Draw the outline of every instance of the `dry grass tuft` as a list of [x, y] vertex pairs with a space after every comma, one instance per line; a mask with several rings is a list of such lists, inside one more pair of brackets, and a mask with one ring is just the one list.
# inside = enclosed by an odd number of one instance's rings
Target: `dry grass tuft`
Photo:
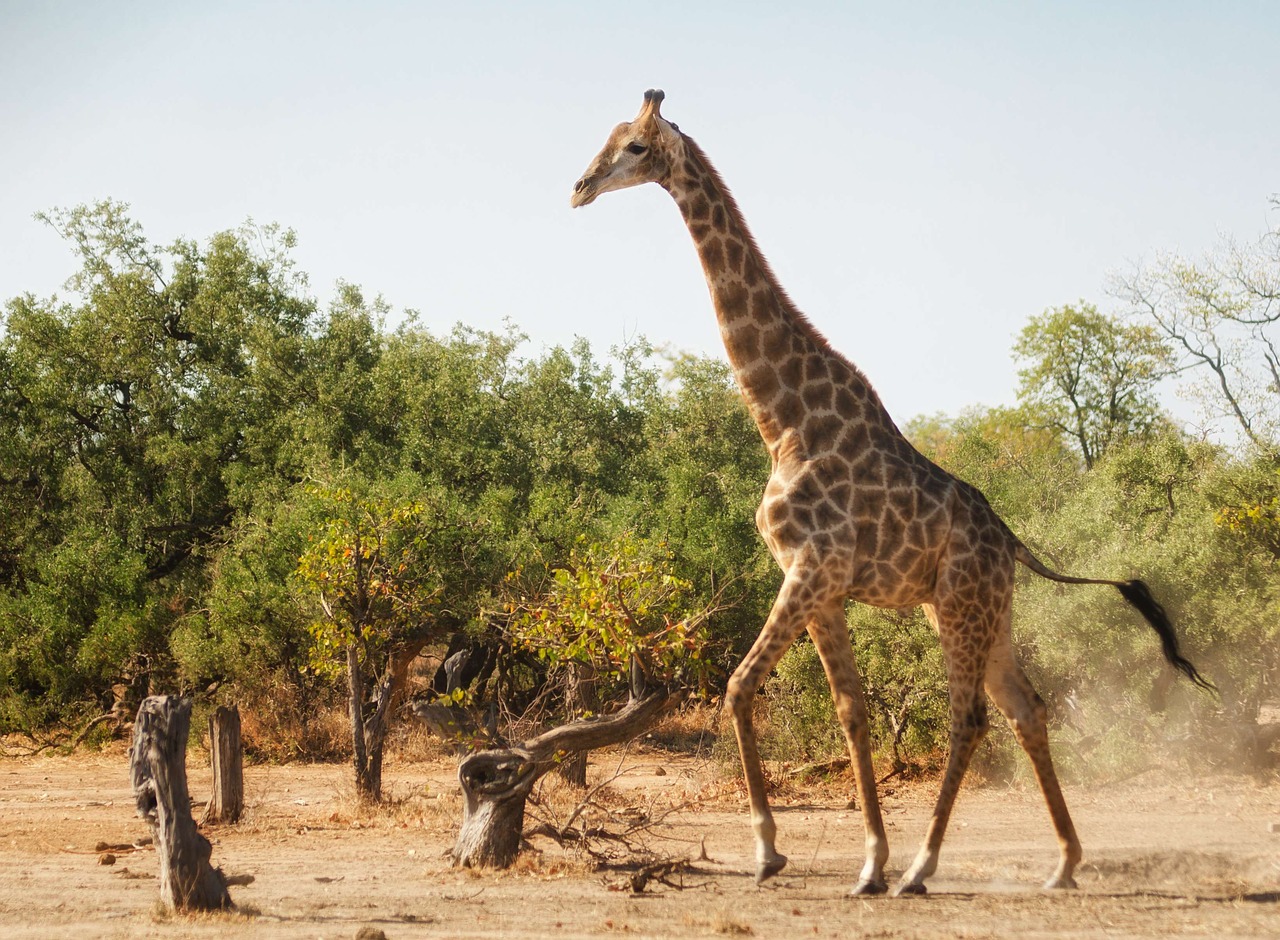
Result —
[[688, 703], [676, 711], [663, 717], [643, 737], [643, 744], [696, 757], [710, 757], [722, 728], [724, 718], [722, 705], [718, 701], [714, 703], [700, 702]]
[[151, 914], [152, 923], [169, 924], [182, 923], [239, 925], [244, 922], [261, 916], [261, 910], [254, 904], [237, 904], [233, 909], [218, 911], [199, 911], [183, 912], [171, 911], [163, 901], [157, 899], [154, 903]]
[[684, 923], [688, 926], [698, 928], [708, 928], [717, 934], [731, 936], [745, 936], [754, 934], [753, 928], [747, 923], [737, 916], [733, 910], [726, 907], [717, 911], [708, 918], [690, 914], [684, 917]]
[[337, 701], [317, 703], [309, 700], [292, 684], [278, 680], [246, 694], [240, 705], [243, 741], [246, 755], [258, 759], [275, 762], [286, 762], [291, 760], [324, 761], [346, 760], [350, 752], [351, 727], [345, 706]]

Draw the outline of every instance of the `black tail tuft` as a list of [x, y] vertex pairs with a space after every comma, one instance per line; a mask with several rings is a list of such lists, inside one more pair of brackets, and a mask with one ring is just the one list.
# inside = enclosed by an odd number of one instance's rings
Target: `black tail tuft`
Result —
[[1168, 662], [1200, 688], [1216, 694], [1217, 690], [1213, 683], [1201, 676], [1195, 666], [1180, 654], [1177, 639], [1170, 621], [1163, 607], [1155, 600], [1146, 584], [1138, 579], [1115, 584], [1126, 600], [1140, 612], [1160, 637], [1164, 656]]

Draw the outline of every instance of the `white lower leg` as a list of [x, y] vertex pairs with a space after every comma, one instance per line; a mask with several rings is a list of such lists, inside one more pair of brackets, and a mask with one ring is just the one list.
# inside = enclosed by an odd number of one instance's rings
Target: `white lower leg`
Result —
[[761, 883], [784, 868], [788, 859], [776, 851], [775, 841], [776, 835], [776, 827], [771, 813], [767, 806], [761, 810], [752, 810], [752, 823], [756, 843], [757, 883]]
[[924, 881], [936, 871], [939, 855], [938, 850], [931, 849], [926, 845], [920, 849], [912, 864], [904, 874], [896, 890], [896, 894], [909, 893], [923, 893], [925, 888]]
[[868, 834], [866, 841], [866, 860], [859, 876], [858, 885], [853, 889], [853, 894], [874, 894], [883, 893], [887, 888], [884, 877], [884, 866], [887, 862], [889, 853], [887, 841], [874, 834]]
[[1077, 887], [1073, 876], [1075, 868], [1082, 856], [1082, 851], [1077, 839], [1063, 844], [1062, 849], [1062, 855], [1058, 866], [1054, 873], [1044, 884], [1045, 889], [1073, 889]]

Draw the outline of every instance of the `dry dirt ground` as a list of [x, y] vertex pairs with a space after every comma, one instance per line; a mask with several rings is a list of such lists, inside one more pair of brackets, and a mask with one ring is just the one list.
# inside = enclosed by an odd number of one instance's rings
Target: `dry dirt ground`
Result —
[[[123, 750], [86, 756], [7, 759], [0, 768], [0, 938], [354, 938], [363, 926], [381, 930], [389, 940], [424, 937], [1022, 937], [1280, 937], [1280, 831], [1280, 781], [1228, 776], [1193, 782], [1159, 771], [1106, 787], [1069, 787], [1068, 796], [1087, 852], [1077, 891], [1046, 893], [1037, 887], [1054, 865], [1056, 847], [1038, 793], [1025, 787], [969, 787], [962, 793], [937, 873], [925, 898], [845, 898], [860, 865], [860, 814], [845, 807], [846, 783], [803, 790], [786, 785], [777, 795], [780, 848], [792, 858], [788, 870], [762, 889], [750, 879], [751, 841], [742, 795], [709, 765], [655, 751], [630, 752], [621, 758], [625, 772], [597, 794], [615, 828], [683, 806], [632, 838], [660, 856], [697, 858], [703, 839], [708, 857], [683, 874], [683, 890], [656, 883], [637, 896], [625, 887], [627, 871], [595, 866], [588, 857], [539, 836], [513, 872], [454, 871], [445, 858], [461, 808], [451, 762], [389, 764], [386, 775], [391, 807], [364, 812], [352, 800], [348, 767], [332, 765], [257, 766], [246, 769], [247, 819], [239, 825], [209, 829], [215, 861], [228, 874], [252, 874], [254, 883], [231, 889], [238, 913], [175, 918], [159, 912], [154, 851], [119, 852], [114, 865], [101, 864], [96, 843], [127, 843], [148, 834], [133, 810]], [[923, 833], [934, 788], [916, 784], [891, 788], [885, 800], [895, 875], [908, 862]], [[562, 818], [576, 800], [570, 790], [555, 788], [531, 813]], [[189, 756], [192, 794], [207, 795], [210, 775], [196, 751]], [[612, 777], [620, 759], [616, 753], [593, 763], [594, 778]]]

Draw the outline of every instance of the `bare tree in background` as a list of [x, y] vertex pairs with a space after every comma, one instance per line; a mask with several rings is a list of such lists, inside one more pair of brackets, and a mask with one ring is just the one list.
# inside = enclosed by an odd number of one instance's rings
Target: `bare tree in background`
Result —
[[[1210, 423], [1226, 419], [1252, 446], [1271, 449], [1280, 435], [1280, 221], [1254, 242], [1242, 244], [1228, 237], [1217, 250], [1194, 262], [1172, 253], [1115, 280], [1111, 292], [1131, 306], [1134, 315], [1153, 324], [1170, 340], [1183, 368], [1200, 379], [1192, 387]], [[1280, 213], [1280, 195], [1271, 199], [1273, 213]]]

